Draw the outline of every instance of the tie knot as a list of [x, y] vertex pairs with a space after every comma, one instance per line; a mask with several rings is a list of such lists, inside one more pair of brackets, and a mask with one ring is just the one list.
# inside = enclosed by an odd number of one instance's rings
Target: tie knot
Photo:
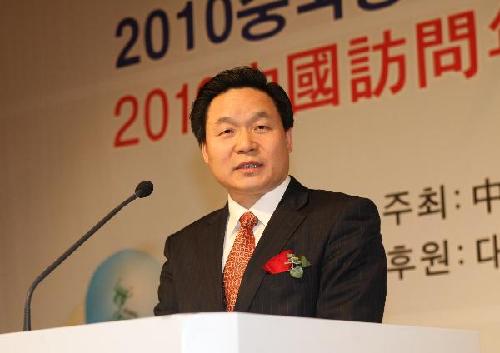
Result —
[[240, 218], [239, 220], [242, 228], [249, 230], [252, 230], [255, 225], [257, 224], [258, 220], [256, 216], [251, 212], [245, 212]]

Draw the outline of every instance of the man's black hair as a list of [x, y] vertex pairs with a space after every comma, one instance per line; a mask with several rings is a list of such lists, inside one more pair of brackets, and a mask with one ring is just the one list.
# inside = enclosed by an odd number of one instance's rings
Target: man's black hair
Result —
[[200, 146], [206, 142], [206, 123], [208, 107], [214, 98], [232, 88], [237, 88], [250, 87], [261, 91], [271, 97], [280, 115], [283, 126], [286, 132], [293, 124], [293, 112], [291, 103], [286, 93], [281, 86], [273, 82], [267, 82], [266, 76], [259, 70], [251, 67], [237, 67], [219, 73], [208, 81], [201, 87], [193, 104], [190, 116], [192, 130]]

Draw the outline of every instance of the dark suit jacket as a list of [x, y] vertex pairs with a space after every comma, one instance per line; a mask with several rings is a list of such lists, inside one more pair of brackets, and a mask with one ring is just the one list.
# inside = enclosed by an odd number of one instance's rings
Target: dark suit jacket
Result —
[[[386, 298], [387, 264], [380, 232], [380, 221], [376, 207], [370, 200], [341, 193], [307, 189], [293, 178], [268, 224], [245, 271], [234, 311], [269, 314], [316, 317], [333, 319], [381, 322]], [[224, 311], [222, 268], [223, 244], [228, 213], [227, 205], [191, 224], [167, 239], [165, 249], [167, 260], [163, 266], [158, 292], [159, 302], [154, 309], [155, 315], [190, 312]], [[270, 258], [287, 249], [300, 256], [305, 255], [312, 265], [306, 268], [301, 279], [292, 278], [288, 272], [270, 275], [261, 268]]]

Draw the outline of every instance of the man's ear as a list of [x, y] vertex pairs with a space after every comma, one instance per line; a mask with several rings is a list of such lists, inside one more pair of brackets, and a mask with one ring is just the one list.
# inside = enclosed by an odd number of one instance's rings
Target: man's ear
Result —
[[206, 142], [203, 142], [201, 145], [201, 150], [204, 162], [207, 163], [208, 163], [208, 155], [206, 149]]
[[293, 144], [292, 133], [293, 128], [291, 126], [285, 133], [287, 146], [288, 152], [291, 153], [293, 148]]

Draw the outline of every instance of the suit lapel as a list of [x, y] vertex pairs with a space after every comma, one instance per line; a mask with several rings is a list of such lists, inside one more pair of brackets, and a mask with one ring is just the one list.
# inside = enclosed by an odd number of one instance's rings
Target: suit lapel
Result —
[[202, 249], [201, 253], [205, 254], [202, 259], [197, 259], [197, 261], [202, 261], [206, 276], [204, 280], [206, 284], [205, 288], [205, 292], [207, 304], [210, 310], [221, 311], [225, 311], [223, 300], [222, 263], [223, 245], [228, 213], [227, 206], [215, 212], [212, 217], [207, 218], [205, 235], [199, 245]]
[[281, 201], [266, 227], [264, 232], [245, 271], [235, 307], [235, 311], [248, 311], [252, 301], [265, 275], [265, 271], [261, 267], [272, 257], [282, 251], [287, 241], [306, 217], [306, 215], [298, 211], [307, 203], [308, 197], [307, 189], [300, 184], [293, 176]]

